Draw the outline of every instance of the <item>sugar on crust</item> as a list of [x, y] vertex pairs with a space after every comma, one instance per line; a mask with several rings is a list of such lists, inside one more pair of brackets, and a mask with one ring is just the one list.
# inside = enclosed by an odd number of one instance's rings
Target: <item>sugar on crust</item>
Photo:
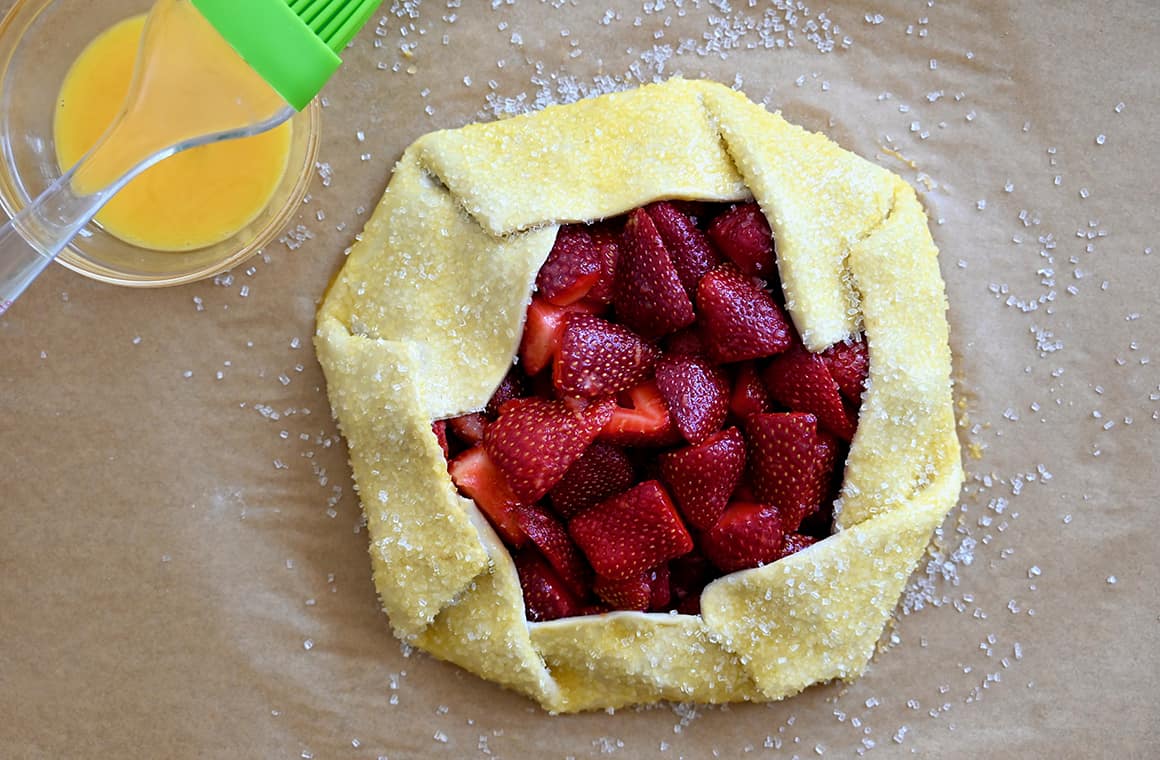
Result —
[[[367, 520], [374, 582], [396, 635], [433, 654], [528, 696], [555, 713], [669, 700], [711, 703], [780, 700], [814, 683], [860, 675], [934, 529], [956, 502], [963, 477], [952, 406], [945, 292], [926, 216], [912, 188], [897, 176], [786, 121], [719, 83], [675, 79], [506, 120], [427, 134], [407, 148], [379, 205], [319, 309], [315, 344], [335, 414], [349, 445], [351, 464]], [[658, 199], [758, 201], [773, 230], [787, 308], [808, 349], [816, 351], [864, 330], [870, 353], [869, 381], [835, 513], [835, 535], [773, 564], [724, 576], [704, 589], [700, 616], [622, 612], [530, 624], [512, 559], [474, 503], [457, 494], [430, 422], [482, 408], [512, 362], [535, 277], [553, 244], [559, 224], [611, 217]]]

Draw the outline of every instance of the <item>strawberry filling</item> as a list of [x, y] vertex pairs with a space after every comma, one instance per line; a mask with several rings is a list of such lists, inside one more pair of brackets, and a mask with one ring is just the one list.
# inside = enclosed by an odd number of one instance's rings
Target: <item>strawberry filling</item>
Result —
[[531, 622], [623, 610], [698, 614], [703, 586], [723, 575], [769, 564], [807, 548], [832, 533], [832, 503], [840, 482], [847, 445], [854, 435], [870, 357], [861, 336], [814, 355], [805, 349], [782, 306], [773, 235], [757, 204], [656, 202], [615, 220], [563, 226], [538, 277], [516, 363], [484, 410], [432, 424], [456, 487], [477, 505], [512, 552]]

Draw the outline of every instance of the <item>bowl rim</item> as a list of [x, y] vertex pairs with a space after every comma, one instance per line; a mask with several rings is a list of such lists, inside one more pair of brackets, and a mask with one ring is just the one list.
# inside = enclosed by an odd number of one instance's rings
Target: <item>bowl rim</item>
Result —
[[[79, 233], [55, 258], [55, 262], [72, 271], [99, 282], [135, 288], [156, 288], [180, 285], [213, 277], [238, 265], [252, 257], [276, 239], [299, 209], [312, 180], [321, 141], [321, 105], [316, 97], [304, 109], [293, 116], [290, 122], [296, 129], [305, 127], [306, 143], [301, 162], [287, 162], [283, 181], [293, 172], [294, 180], [284, 201], [270, 220], [237, 246], [229, 255], [214, 260], [199, 268], [173, 274], [147, 275], [132, 273], [107, 265], [87, 255], [76, 246], [83, 233]], [[6, 72], [28, 29], [42, 12], [58, 0], [16, 0], [0, 21], [0, 73]], [[27, 193], [16, 178], [15, 170], [0, 171], [0, 205], [9, 220], [25, 206]], [[143, 251], [154, 251], [120, 240], [124, 244]], [[159, 256], [180, 255], [180, 253], [156, 251]], [[11, 156], [0, 156], [6, 163]]]

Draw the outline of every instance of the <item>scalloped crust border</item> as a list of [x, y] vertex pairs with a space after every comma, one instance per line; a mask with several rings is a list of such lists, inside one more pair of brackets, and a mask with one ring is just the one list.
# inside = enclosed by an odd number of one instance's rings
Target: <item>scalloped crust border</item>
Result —
[[[375, 213], [319, 309], [316, 345], [334, 412], [348, 442], [355, 480], [368, 521], [374, 581], [395, 633], [435, 655], [532, 697], [551, 712], [566, 712], [669, 700], [707, 702], [779, 700], [819, 681], [860, 676], [930, 535], [957, 500], [963, 477], [953, 415], [944, 287], [925, 215], [911, 187], [897, 177], [714, 82], [673, 80], [519, 117], [425, 135], [406, 150]], [[772, 565], [723, 577], [704, 590], [701, 616], [625, 613], [528, 624], [512, 559], [473, 503], [456, 494], [429, 421], [482, 407], [512, 360], [536, 273], [551, 247], [559, 224], [616, 215], [660, 198], [740, 200], [753, 194], [773, 227], [788, 310], [813, 351], [864, 330], [871, 352], [870, 378], [840, 495], [834, 536]]]

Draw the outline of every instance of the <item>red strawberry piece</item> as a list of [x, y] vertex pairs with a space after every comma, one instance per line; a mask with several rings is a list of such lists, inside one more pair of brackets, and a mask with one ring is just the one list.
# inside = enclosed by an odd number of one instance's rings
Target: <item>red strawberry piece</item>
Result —
[[820, 495], [817, 506], [806, 509], [798, 514], [784, 513], [786, 529], [810, 535], [827, 536], [832, 532], [833, 516], [833, 502], [841, 485], [843, 470], [837, 465], [844, 460], [843, 445], [833, 436], [824, 430], [818, 429], [818, 441], [814, 451], [816, 465], [814, 486]]
[[705, 236], [690, 217], [668, 202], [657, 202], [648, 206], [646, 210], [656, 227], [682, 284], [689, 297], [693, 299], [700, 278], [719, 263], [719, 258], [713, 250]]
[[629, 214], [622, 239], [624, 247], [618, 261], [613, 303], [619, 320], [646, 338], [656, 338], [675, 331], [692, 323], [696, 319], [694, 309], [653, 221], [644, 209], [637, 209]]
[[447, 435], [447, 424], [445, 420], [437, 420], [432, 423], [432, 430], [435, 436], [445, 458], [449, 458], [450, 454], [450, 450]]
[[622, 326], [594, 316], [583, 314], [569, 314], [565, 320], [561, 344], [554, 363], [553, 376], [556, 389], [561, 395], [593, 398], [626, 390], [640, 383], [650, 375], [659, 352], [637, 334]]
[[704, 359], [693, 356], [662, 356], [656, 364], [656, 383], [679, 431], [689, 443], [697, 444], [721, 429], [728, 412], [730, 382], [724, 371], [711, 365]]
[[704, 201], [676, 199], [667, 202], [673, 206], [673, 207], [690, 218], [697, 226], [703, 226], [702, 223], [715, 213], [719, 205], [714, 203]]
[[595, 403], [578, 412], [571, 411], [563, 402], [536, 398], [511, 400], [502, 407], [500, 416], [486, 429], [483, 444], [494, 462], [505, 475], [514, 493], [526, 503], [538, 501], [556, 484], [571, 465], [587, 448], [611, 417], [614, 404], [610, 399]]
[[[675, 603], [679, 609], [689, 598], [698, 599], [701, 592], [705, 585], [718, 574], [703, 554], [694, 551], [673, 560], [669, 563], [670, 579], [670, 604]], [[693, 614], [699, 613], [699, 603], [697, 609]]]
[[781, 510], [786, 530], [796, 530], [803, 518], [817, 511], [828, 488], [837, 450], [836, 442], [818, 432], [816, 416], [806, 413], [770, 413], [750, 416], [746, 427], [750, 446], [749, 463], [754, 492], [760, 501], [776, 504]]
[[737, 370], [730, 402], [729, 410], [738, 420], [743, 421], [750, 415], [770, 412], [774, 408], [768, 392], [757, 371], [756, 366], [753, 362], [744, 362], [739, 365]]
[[598, 575], [614, 580], [625, 580], [693, 549], [693, 541], [667, 493], [656, 480], [647, 481], [582, 512], [571, 520], [569, 530]]
[[770, 356], [786, 350], [791, 344], [790, 328], [782, 311], [766, 291], [728, 265], [723, 265], [705, 275], [698, 286], [696, 300], [704, 337], [710, 358], [718, 362], [733, 362]]
[[527, 619], [534, 622], [542, 622], [581, 614], [584, 608], [581, 601], [577, 598], [545, 559], [535, 551], [529, 549], [519, 553], [513, 558], [519, 577], [524, 599]]
[[600, 434], [599, 439], [608, 443], [629, 446], [660, 446], [677, 442], [680, 438], [667, 406], [654, 379], [643, 383], [625, 392], [604, 429]]
[[551, 504], [558, 515], [566, 519], [632, 486], [636, 480], [633, 464], [620, 448], [596, 441], [571, 466], [550, 493]]
[[791, 349], [776, 357], [764, 371], [763, 378], [772, 398], [794, 411], [814, 413], [821, 425], [842, 440], [849, 442], [853, 436], [857, 425], [856, 415], [848, 411], [843, 404], [839, 388], [820, 356], [809, 353], [801, 344], [795, 344]]
[[732, 495], [731, 501], [736, 501], [755, 502], [759, 500], [754, 493], [751, 480], [744, 472], [740, 480]]
[[593, 590], [597, 597], [614, 609], [619, 610], [645, 611], [662, 609], [668, 605], [671, 597], [669, 572], [667, 564], [663, 564], [658, 567], [644, 571], [628, 579], [619, 580], [597, 577]]
[[612, 303], [613, 298], [617, 265], [621, 251], [619, 240], [619, 234], [606, 225], [596, 225], [591, 230], [591, 236], [597, 252], [601, 267], [601, 274], [587, 295], [587, 299], [604, 304]]
[[671, 576], [668, 563], [665, 563], [649, 571], [651, 591], [649, 610], [662, 610], [670, 604], [671, 598]]
[[526, 541], [526, 536], [521, 529], [516, 518], [516, 509], [522, 502], [512, 490], [501, 470], [494, 463], [483, 446], [476, 446], [461, 453], [449, 463], [449, 470], [452, 480], [462, 493], [474, 501], [489, 520], [504, 541], [510, 545], [520, 548]]
[[552, 566], [563, 582], [580, 598], [586, 597], [591, 585], [591, 572], [583, 558], [562, 523], [542, 507], [535, 505], [520, 505], [515, 512], [516, 520], [522, 530]]
[[702, 547], [709, 560], [725, 574], [771, 563], [780, 557], [785, 533], [777, 507], [758, 503], [736, 502], [731, 504], [714, 526], [703, 536]]
[[627, 579], [615, 580], [597, 576], [593, 589], [596, 596], [615, 610], [648, 611], [652, 598], [652, 588], [650, 571], [643, 571]]
[[536, 284], [539, 294], [543, 299], [556, 306], [565, 306], [580, 300], [591, 290], [601, 276], [601, 255], [588, 232], [582, 225], [565, 225], [560, 227], [553, 247], [537, 276]]
[[679, 331], [667, 337], [664, 343], [666, 353], [676, 355], [707, 356], [707, 351], [699, 329], [694, 326]]
[[831, 376], [838, 385], [840, 391], [847, 400], [855, 404], [859, 404], [869, 368], [869, 356], [866, 343], [860, 338], [851, 342], [843, 342], [832, 345], [820, 354]]
[[741, 434], [736, 428], [729, 428], [710, 437], [700, 444], [664, 453], [659, 456], [659, 465], [663, 480], [669, 487], [685, 519], [699, 531], [710, 529], [725, 510], [742, 474], [745, 464], [745, 444]]
[[774, 252], [772, 232], [767, 220], [756, 203], [738, 204], [716, 217], [708, 228], [708, 236], [722, 253], [737, 265], [743, 274], [768, 279], [774, 274]]
[[481, 442], [488, 423], [482, 413], [470, 413], [446, 420], [447, 424], [453, 434], [463, 442], [470, 446]]
[[498, 415], [500, 407], [509, 400], [522, 397], [528, 395], [528, 379], [519, 366], [513, 366], [493, 393], [484, 410], [490, 419]]
[[794, 532], [788, 532], [785, 535], [779, 558], [791, 555], [808, 547], [816, 543], [819, 539], [809, 536]]
[[582, 303], [578, 303], [563, 307], [558, 307], [538, 298], [533, 298], [527, 312], [519, 353], [523, 369], [529, 376], [537, 374], [549, 364], [558, 351], [562, 339], [565, 316], [573, 312], [589, 313], [593, 310], [592, 306]]

